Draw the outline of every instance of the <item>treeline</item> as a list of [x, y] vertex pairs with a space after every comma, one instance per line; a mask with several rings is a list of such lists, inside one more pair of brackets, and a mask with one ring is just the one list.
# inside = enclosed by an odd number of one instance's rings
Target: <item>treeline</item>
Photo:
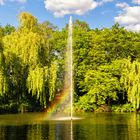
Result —
[[[67, 26], [60, 31], [56, 26], [47, 21], [42, 23], [39, 23], [36, 17], [26, 12], [24, 12], [19, 15], [19, 26], [16, 28], [10, 25], [6, 25], [5, 27], [0, 27], [0, 112], [23, 112], [27, 110], [30, 111], [38, 111], [48, 107], [50, 102], [54, 100], [56, 94], [62, 90], [64, 86], [65, 60], [65, 53], [67, 44], [68, 26]], [[73, 24], [73, 49], [74, 81], [74, 100], [75, 110], [80, 111], [97, 111], [101, 105], [106, 104], [111, 107], [113, 111], [137, 111], [140, 107], [140, 33], [136, 33], [128, 31], [116, 24], [110, 28], [96, 29], [91, 29], [87, 23], [77, 20], [75, 20]]]

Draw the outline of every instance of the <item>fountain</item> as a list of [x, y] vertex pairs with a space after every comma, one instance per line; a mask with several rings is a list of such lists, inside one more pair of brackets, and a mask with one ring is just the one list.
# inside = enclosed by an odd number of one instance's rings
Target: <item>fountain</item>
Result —
[[72, 121], [73, 115], [73, 59], [72, 54], [73, 56], [72, 42], [72, 18], [70, 15], [69, 26], [68, 38], [68, 42], [69, 56], [69, 66], [68, 64], [69, 70], [70, 84], [70, 109], [71, 113], [70, 116]]
[[72, 43], [72, 17], [70, 16], [68, 27], [68, 37], [66, 50], [65, 55], [65, 71], [64, 86], [63, 93], [61, 93], [62, 96], [62, 94], [64, 95], [61, 97], [66, 96], [65, 100], [61, 103], [60, 108], [59, 110], [62, 111], [66, 110], [67, 109], [68, 109], [68, 113], [67, 111], [68, 114], [69, 112], [68, 117], [64, 118], [65, 119], [72, 120], [73, 116], [73, 58], [72, 54], [73, 56]]
[[72, 46], [73, 41], [72, 39], [73, 29], [72, 16], [70, 16], [68, 27], [68, 39], [66, 51], [66, 63], [65, 67], [66, 71], [65, 74], [65, 80], [64, 89], [68, 89], [67, 90], [65, 93], [66, 95], [67, 93], [69, 97], [69, 101], [68, 104], [69, 102], [70, 112], [69, 117], [66, 117], [65, 120], [69, 120], [73, 121], [72, 120], [80, 119], [82, 118], [74, 117], [73, 112], [73, 91], [74, 93], [73, 87], [73, 83], [74, 85], [73, 80], [73, 44]]
[[[68, 37], [66, 50], [65, 57], [65, 69], [64, 86], [63, 91], [62, 91], [56, 95], [56, 98], [54, 100], [53, 108], [50, 108], [50, 112], [54, 112], [48, 118], [48, 119], [55, 120], [74, 120], [79, 119], [81, 118], [74, 117], [73, 114], [73, 57], [72, 34], [73, 33], [72, 28], [72, 17], [70, 16], [68, 27]], [[64, 114], [65, 110], [67, 110], [66, 115], [65, 112]]]

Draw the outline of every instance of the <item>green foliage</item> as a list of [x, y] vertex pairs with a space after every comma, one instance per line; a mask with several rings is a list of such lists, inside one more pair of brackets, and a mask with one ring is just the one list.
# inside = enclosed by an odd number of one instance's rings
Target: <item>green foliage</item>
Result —
[[123, 68], [124, 67], [123, 71], [122, 72], [122, 76], [120, 80], [121, 83], [124, 87], [127, 92], [128, 100], [129, 102], [133, 104], [133, 106], [135, 109], [139, 109], [140, 105], [140, 62], [137, 60], [136, 60], [132, 62], [129, 60], [125, 60], [124, 64]]
[[3, 56], [3, 50], [2, 41], [0, 37], [0, 96], [1, 96], [6, 93], [7, 89], [8, 89], [7, 80], [4, 74], [4, 67], [3, 62], [4, 64], [3, 59], [4, 59]]
[[[33, 69], [29, 70], [29, 72], [27, 80], [27, 85], [29, 93], [32, 93], [32, 95], [36, 95], [39, 100], [39, 97], [42, 103], [45, 102], [46, 102], [45, 91], [45, 86], [48, 79], [48, 67], [41, 68], [37, 67], [33, 70], [31, 70]], [[41, 100], [44, 99], [44, 101]]]
[[19, 15], [20, 28], [14, 31], [8, 26], [6, 27], [7, 31], [6, 36], [3, 36], [3, 47], [0, 52], [0, 65], [3, 65], [0, 68], [0, 95], [6, 92], [7, 100], [13, 99], [11, 100], [18, 102], [19, 106], [19, 111], [22, 105], [25, 101], [30, 99], [33, 100], [36, 98], [36, 102], [40, 104], [42, 107], [46, 107], [49, 100], [52, 101], [55, 95], [54, 94], [56, 90], [56, 86], [55, 86], [57, 78], [57, 63], [54, 58], [55, 53], [51, 50], [55, 48], [48, 47], [51, 45], [50, 41], [53, 36], [53, 29], [49, 26], [47, 27], [43, 25], [37, 23], [37, 19], [29, 13], [24, 12]]
[[90, 29], [89, 25], [85, 22], [84, 21], [76, 20], [73, 22], [73, 27], [79, 29], [81, 29], [79, 28], [86, 30], [84, 31], [89, 31]]
[[19, 57], [20, 60], [26, 65], [26, 64], [31, 66], [34, 67], [39, 63], [38, 60], [39, 55], [39, 51], [41, 51], [43, 45], [45, 45], [45, 41], [44, 40], [39, 34], [31, 32], [26, 32], [26, 30], [21, 32], [19, 31], [15, 32], [10, 35], [6, 36], [3, 40], [4, 44], [4, 54], [7, 59], [11, 59], [9, 58], [9, 54], [13, 54]]
[[1, 97], [4, 93], [6, 93], [8, 87], [6, 79], [1, 69], [0, 72], [0, 93]]
[[3, 28], [4, 35], [8, 35], [15, 31], [16, 30], [15, 27], [8, 24]]
[[75, 106], [75, 111], [79, 111], [77, 112], [82, 111], [93, 111], [97, 108], [96, 103], [94, 99], [91, 95], [85, 95], [81, 97], [80, 97], [78, 102], [74, 104]]
[[[75, 104], [76, 111], [91, 111], [96, 110], [97, 106], [104, 104], [110, 105], [114, 111], [134, 111], [140, 108], [140, 40], [139, 42], [140, 33], [134, 33], [126, 30], [117, 23], [110, 28], [98, 29], [92, 30], [87, 23], [83, 21], [75, 20], [73, 24], [73, 58], [74, 72]], [[17, 110], [23, 110], [23, 106], [37, 107], [36, 106], [44, 108], [55, 99], [55, 94], [63, 89], [64, 85], [65, 73], [66, 72], [65, 67], [66, 50], [68, 34], [67, 27], [59, 31], [57, 27], [48, 21], [39, 24], [37, 18], [26, 12], [22, 12], [19, 16], [19, 25], [17, 29], [11, 25], [7, 25], [3, 27], [0, 27], [0, 99], [6, 108], [14, 103], [14, 108], [17, 104]]]
[[54, 94], [56, 89], [56, 85], [57, 73], [57, 63], [53, 63], [55, 64], [51, 64], [49, 71], [49, 96], [50, 94], [49, 100], [52, 101], [54, 97]]
[[89, 70], [86, 72], [84, 80], [82, 81], [80, 85], [84, 91], [88, 93], [86, 95], [91, 97], [97, 105], [105, 104], [107, 102], [109, 105], [110, 100], [117, 100], [117, 93], [120, 89], [120, 86], [118, 77], [120, 76], [119, 67], [121, 65], [118, 65], [114, 66], [115, 62], [114, 62], [110, 65], [104, 65], [97, 68], [99, 69], [95, 70]]
[[50, 58], [49, 56], [49, 62], [53, 62], [52, 63], [56, 61], [57, 63], [57, 79], [55, 85], [57, 90], [59, 90], [63, 89], [64, 83], [65, 66], [65, 56], [66, 52], [67, 38], [67, 32], [64, 28], [62, 31], [56, 31], [53, 33], [53, 37], [50, 39], [49, 40], [49, 50], [50, 48], [49, 54]]
[[[129, 57], [133, 61], [139, 59], [140, 53], [139, 48], [140, 44], [139, 40], [140, 34], [136, 33], [130, 32], [120, 27], [117, 23], [110, 29], [105, 28], [101, 30], [86, 30], [79, 28], [74, 29], [74, 40], [73, 44], [74, 50], [74, 58], [75, 78], [74, 76], [75, 84], [75, 88], [80, 102], [81, 102], [79, 96], [86, 97], [90, 96], [94, 100], [94, 104], [100, 105], [106, 103], [109, 105], [120, 103], [124, 104], [128, 102], [133, 102], [137, 107], [133, 108], [139, 108], [139, 95], [135, 93], [138, 91], [138, 74], [130, 74], [131, 76], [137, 78], [132, 80], [131, 84], [128, 85], [128, 78], [127, 77], [129, 72], [124, 69], [124, 63], [128, 61]], [[133, 101], [130, 101], [129, 96], [133, 99]], [[126, 81], [121, 80], [124, 78], [127, 79]], [[87, 101], [85, 106], [89, 106]], [[128, 86], [129, 87], [124, 86], [123, 83]], [[131, 87], [131, 95], [129, 93]], [[137, 95], [137, 99], [138, 100], [134, 99]], [[130, 86], [135, 85], [133, 88]], [[137, 67], [139, 66], [134, 66]]]
[[130, 104], [127, 103], [123, 105], [113, 106], [112, 105], [112, 109], [111, 107], [112, 111], [117, 112], [131, 112], [135, 111], [135, 109], [132, 104], [128, 103]]
[[21, 29], [26, 28], [32, 30], [34, 30], [36, 28], [37, 24], [37, 18], [34, 17], [34, 16], [27, 12], [22, 12], [19, 16], [19, 25]]

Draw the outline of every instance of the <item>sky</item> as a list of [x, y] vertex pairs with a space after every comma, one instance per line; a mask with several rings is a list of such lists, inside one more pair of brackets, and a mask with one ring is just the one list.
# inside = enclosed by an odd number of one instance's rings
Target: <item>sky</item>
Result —
[[90, 26], [92, 28], [109, 28], [117, 22], [122, 26], [123, 26], [127, 29], [133, 31], [140, 31], [140, 0], [0, 0], [0, 25], [2, 26], [6, 26], [4, 25], [9, 24], [17, 27], [18, 25], [18, 16], [20, 12], [26, 11], [30, 13], [35, 16], [38, 20], [39, 22], [48, 21], [49, 21], [55, 25], [57, 25], [60, 29], [64, 27], [68, 22], [70, 16], [72, 16], [74, 20], [78, 19], [79, 20], [87, 22]]

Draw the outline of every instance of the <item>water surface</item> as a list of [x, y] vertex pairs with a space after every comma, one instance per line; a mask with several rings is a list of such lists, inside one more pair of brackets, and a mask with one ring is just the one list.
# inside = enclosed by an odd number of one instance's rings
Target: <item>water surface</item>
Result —
[[116, 113], [99, 113], [81, 114], [79, 115], [81, 119], [69, 120], [64, 119], [64, 120], [61, 119], [57, 120], [58, 116], [50, 119], [51, 120], [45, 119], [45, 115], [40, 113], [31, 113], [29, 114], [7, 115], [0, 115], [0, 140], [139, 140], [140, 138], [140, 114], [132, 113], [122, 113], [124, 114]]

